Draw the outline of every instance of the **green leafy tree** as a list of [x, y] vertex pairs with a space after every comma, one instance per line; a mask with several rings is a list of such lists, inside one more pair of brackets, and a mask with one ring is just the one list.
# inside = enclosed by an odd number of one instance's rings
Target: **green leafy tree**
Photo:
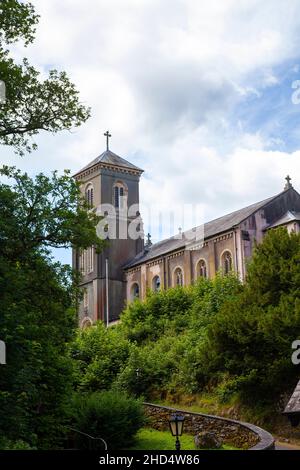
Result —
[[32, 4], [15, 0], [2, 0], [0, 4], [0, 78], [6, 85], [6, 101], [0, 105], [0, 143], [13, 147], [18, 154], [24, 155], [25, 151], [29, 152], [37, 147], [31, 139], [42, 130], [54, 133], [66, 129], [79, 126], [89, 118], [90, 112], [89, 108], [80, 103], [78, 92], [64, 71], [60, 72], [54, 69], [49, 71], [48, 79], [42, 80], [39, 72], [25, 58], [20, 65], [10, 57], [8, 45], [18, 40], [23, 40], [26, 46], [33, 41], [36, 26], [39, 18]]
[[194, 300], [194, 291], [192, 287], [184, 288], [178, 287], [155, 293], [149, 291], [146, 299], [142, 302], [138, 300], [128, 305], [121, 318], [121, 326], [126, 337], [131, 340], [139, 343], [143, 343], [147, 341], [154, 341], [160, 337], [163, 333], [167, 333], [167, 329], [172, 329], [178, 332], [182, 331], [187, 325], [189, 320], [187, 314], [190, 310]]
[[50, 257], [50, 248], [72, 246], [84, 248], [94, 244], [99, 251], [103, 245], [97, 236], [95, 226], [99, 218], [86, 207], [80, 196], [80, 190], [76, 182], [66, 172], [62, 177], [54, 173], [51, 178], [40, 174], [34, 179], [11, 168], [4, 167], [1, 174], [14, 180], [12, 185], [0, 184], [0, 326], [1, 340], [5, 341], [7, 349], [7, 364], [1, 367], [0, 384], [0, 434], [5, 436], [11, 442], [23, 441], [32, 447], [51, 448], [60, 445], [68, 415], [67, 406], [72, 389], [74, 372], [72, 362], [68, 354], [68, 343], [73, 339], [76, 326], [76, 305], [78, 294], [71, 269], [54, 262]]
[[98, 322], [93, 328], [89, 328], [78, 331], [75, 341], [71, 345], [71, 356], [74, 360], [76, 375], [76, 385], [78, 390], [85, 391], [97, 391], [110, 389], [115, 378], [122, 369], [132, 351], [133, 346], [122, 334], [119, 328], [112, 327], [107, 329], [102, 322]]
[[275, 306], [280, 303], [282, 295], [289, 292], [293, 292], [298, 298], [300, 291], [300, 278], [299, 259], [300, 253], [299, 242], [300, 236], [294, 233], [289, 234], [285, 228], [280, 228], [276, 230], [269, 231], [262, 244], [257, 247], [248, 269], [246, 294], [248, 299], [253, 298], [258, 305], [263, 307], [271, 305]]
[[289, 235], [285, 228], [270, 231], [256, 250], [248, 269], [247, 283], [242, 294], [232, 301], [226, 302], [209, 328], [208, 340], [203, 349], [202, 362], [202, 373], [206, 376], [206, 380], [217, 374], [226, 378], [223, 388], [225, 394], [239, 391], [243, 399], [251, 401], [272, 402], [291, 386], [293, 387], [299, 375], [299, 367], [292, 364], [291, 357], [292, 351], [291, 346], [293, 341], [300, 337], [300, 292], [299, 288], [300, 274], [300, 235], [293, 233]]
[[95, 227], [101, 219], [87, 204], [81, 195], [79, 184], [66, 171], [60, 177], [56, 171], [49, 177], [39, 173], [34, 179], [12, 167], [3, 166], [0, 170], [0, 174], [12, 180], [12, 185], [0, 184], [0, 211], [1, 215], [0, 224], [0, 248], [2, 252], [8, 259], [19, 260], [34, 250], [44, 251], [50, 248], [70, 247], [79, 248], [85, 248], [94, 245], [97, 251], [101, 250], [104, 242], [97, 235]]
[[1, 367], [0, 384], [0, 433], [13, 442], [21, 440], [32, 446], [40, 448], [50, 448], [60, 444], [66, 421], [66, 408], [72, 388], [72, 364], [67, 355], [67, 344], [72, 338], [76, 324], [74, 297], [67, 270], [58, 265], [51, 264], [43, 255], [33, 253], [21, 262], [10, 262], [0, 255], [0, 325], [1, 339], [5, 341], [7, 349], [7, 364]]
[[26, 45], [32, 41], [34, 37], [35, 27], [38, 21], [38, 16], [35, 12], [33, 5], [28, 2], [21, 2], [18, 0], [2, 0], [0, 6], [0, 22], [1, 26], [0, 33], [0, 41], [3, 48], [3, 43], [9, 44], [18, 40], [23, 39]]
[[[79, 186], [66, 171], [61, 177], [55, 171], [50, 178], [40, 173], [33, 179], [14, 168], [2, 167], [0, 174], [9, 180], [9, 184], [0, 183], [0, 333], [7, 346], [7, 364], [1, 368], [0, 385], [0, 434], [6, 438], [0, 442], [2, 448], [50, 448], [60, 444], [67, 418], [67, 407], [73, 383], [73, 365], [68, 353], [68, 344], [73, 338], [76, 324], [77, 286], [78, 276], [68, 268], [54, 262], [50, 255], [51, 247], [62, 248], [73, 247], [80, 250], [92, 245], [100, 252], [104, 243], [97, 237], [95, 227], [99, 219], [81, 197]], [[18, 64], [10, 55], [10, 45], [21, 40], [26, 47], [33, 41], [39, 17], [30, 1], [2, 0], [0, 4], [0, 80], [6, 84], [6, 101], [0, 103], [0, 144], [9, 145], [21, 156], [37, 147], [33, 139], [40, 131], [56, 132], [78, 126], [88, 119], [91, 111], [79, 101], [79, 93], [64, 71], [50, 70], [46, 78], [42, 79], [40, 74], [25, 58]]]
[[94, 328], [78, 332], [76, 340], [72, 345], [71, 351], [77, 373], [77, 386], [79, 390], [90, 391], [113, 388], [119, 390], [124, 390], [128, 393], [149, 398], [164, 397], [168, 394], [197, 392], [204, 383], [200, 381], [202, 365], [202, 347], [206, 340], [208, 327], [225, 302], [237, 296], [242, 289], [237, 277], [231, 276], [218, 276], [213, 280], [203, 279], [192, 286], [171, 289], [157, 293], [148, 293], [146, 300], [130, 303], [122, 315], [122, 322], [107, 330], [101, 322]]

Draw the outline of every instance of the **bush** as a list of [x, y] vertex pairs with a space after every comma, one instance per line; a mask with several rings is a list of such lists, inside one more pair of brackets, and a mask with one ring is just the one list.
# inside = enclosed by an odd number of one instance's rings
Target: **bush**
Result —
[[75, 359], [74, 363], [76, 372], [75, 381], [77, 389], [84, 391], [97, 391], [110, 389], [113, 381], [127, 360], [133, 345], [127, 339], [123, 337], [119, 328], [114, 327], [106, 328], [102, 322], [98, 322], [94, 327], [83, 330], [79, 330], [76, 338], [71, 347], [71, 356]]
[[46, 257], [38, 254], [31, 256], [30, 262], [16, 263], [7, 262], [0, 254], [0, 324], [1, 340], [6, 342], [8, 363], [0, 369], [0, 434], [12, 442], [23, 441], [28, 442], [30, 446], [42, 449], [50, 449], [58, 446], [63, 435], [66, 422], [66, 409], [72, 389], [73, 371], [72, 362], [68, 356], [66, 343], [74, 338], [75, 330], [75, 308], [72, 308], [72, 288], [67, 284], [65, 269], [49, 261]]
[[125, 366], [118, 376], [114, 384], [116, 388], [124, 390], [131, 394], [138, 396], [142, 395], [149, 399], [155, 394], [163, 395], [165, 392], [169, 391], [173, 381], [173, 377], [178, 375], [180, 363], [180, 358], [184, 353], [184, 342], [182, 338], [167, 336], [163, 336], [158, 341], [134, 348]]
[[[111, 391], [106, 391], [98, 393], [93, 393], [89, 395], [81, 394], [76, 396], [73, 403], [73, 424], [76, 429], [91, 436], [104, 439], [106, 442], [109, 450], [124, 449], [132, 444], [135, 436], [139, 429], [144, 425], [145, 421], [143, 410], [143, 406], [141, 401], [130, 397], [123, 393]], [[89, 440], [79, 434], [76, 434], [76, 446], [80, 449], [89, 449]], [[97, 440], [97, 448], [103, 450], [103, 443]]]
[[95, 327], [78, 332], [76, 340], [72, 346], [71, 354], [75, 360], [77, 390], [90, 391], [109, 390], [113, 387], [136, 396], [143, 395], [149, 398], [161, 396], [178, 391], [190, 393], [198, 390], [204, 385], [202, 367], [202, 347], [206, 340], [207, 329], [223, 304], [228, 300], [236, 298], [242, 288], [236, 276], [218, 276], [214, 280], [202, 279], [192, 286], [175, 288], [157, 293], [149, 293], [145, 301], [136, 301], [130, 304], [123, 313], [121, 323], [108, 329], [100, 321]]
[[248, 269], [248, 277], [244, 291], [236, 298], [224, 304], [209, 326], [207, 340], [203, 349], [202, 369], [207, 381], [216, 374], [223, 372], [223, 376], [229, 376], [221, 386], [223, 396], [238, 392], [244, 401], [251, 402], [259, 401], [260, 403], [273, 402], [284, 392], [295, 385], [299, 377], [299, 367], [292, 364], [291, 357], [292, 351], [291, 346], [293, 341], [300, 337], [300, 294], [299, 290], [300, 270], [300, 235], [290, 234], [284, 229], [278, 229], [267, 234], [262, 244], [258, 246]]
[[72, 354], [78, 361], [78, 371], [84, 374], [79, 386], [87, 390], [112, 387], [138, 396], [143, 395], [150, 399], [164, 398], [168, 394], [182, 394], [213, 390], [219, 398], [225, 401], [234, 395], [253, 403], [274, 403], [282, 393], [292, 388], [298, 380], [300, 367], [291, 363], [292, 342], [300, 336], [300, 235], [289, 234], [284, 228], [269, 232], [257, 248], [249, 265], [246, 283], [242, 286], [235, 275], [217, 275], [213, 280], [201, 279], [192, 286], [171, 289], [157, 293], [149, 293], [145, 301], [132, 302], [124, 312], [118, 325], [107, 330], [102, 324], [89, 331], [81, 333]]
[[129, 304], [121, 317], [121, 328], [125, 337], [140, 344], [150, 341], [155, 341], [164, 334], [168, 333], [170, 329], [177, 333], [179, 333], [188, 326], [189, 320], [188, 314], [193, 304], [194, 298], [194, 290], [192, 286], [190, 287], [178, 287], [156, 293], [148, 292], [147, 298], [143, 302], [137, 301]]
[[32, 447], [26, 442], [22, 440], [12, 441], [5, 438], [1, 439], [0, 440], [0, 450], [36, 450], [36, 448]]

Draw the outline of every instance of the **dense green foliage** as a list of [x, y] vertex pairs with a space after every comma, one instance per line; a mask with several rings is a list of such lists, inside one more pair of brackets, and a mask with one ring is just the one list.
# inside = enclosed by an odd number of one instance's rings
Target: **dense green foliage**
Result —
[[73, 339], [77, 324], [76, 311], [77, 291], [70, 268], [54, 262], [49, 255], [49, 247], [65, 247], [71, 245], [84, 248], [93, 244], [100, 250], [102, 245], [96, 234], [95, 225], [99, 219], [90, 211], [86, 211], [84, 204], [80, 205], [80, 191], [78, 186], [68, 174], [59, 177], [55, 172], [51, 178], [40, 174], [34, 179], [13, 169], [5, 168], [0, 173], [15, 180], [12, 185], [0, 184], [0, 338], [5, 342], [7, 350], [7, 365], [1, 366], [0, 383], [0, 434], [6, 436], [7, 442], [1, 443], [4, 447], [19, 445], [42, 448], [52, 448], [60, 443], [67, 420], [67, 405], [73, 385], [73, 365], [68, 353], [67, 344]]
[[130, 303], [124, 313], [120, 324], [107, 330], [100, 323], [93, 329], [81, 332], [72, 350], [80, 373], [77, 377], [77, 387], [87, 390], [105, 389], [112, 387], [151, 399], [155, 399], [214, 390], [222, 400], [237, 392], [243, 402], [275, 403], [282, 393], [295, 385], [299, 376], [299, 367], [292, 364], [292, 342], [300, 337], [300, 235], [289, 234], [284, 228], [268, 232], [262, 244], [258, 246], [248, 269], [247, 282], [242, 286], [234, 275], [218, 276], [213, 280], [202, 280], [190, 287], [172, 289], [155, 294], [149, 293], [145, 301]]
[[66, 281], [66, 273], [58, 266], [52, 265], [39, 255], [33, 255], [24, 262], [9, 263], [2, 257], [0, 263], [0, 326], [1, 338], [7, 345], [7, 365], [1, 366], [0, 385], [0, 433], [13, 441], [21, 439], [35, 446], [48, 447], [57, 441], [61, 435], [65, 405], [72, 386], [72, 365], [66, 354], [66, 343], [71, 340], [75, 325], [74, 309], [70, 308], [72, 304], [71, 290]]
[[[80, 250], [94, 245], [98, 252], [103, 245], [96, 235], [95, 226], [99, 219], [81, 198], [78, 184], [66, 172], [60, 177], [55, 171], [50, 178], [40, 173], [33, 179], [13, 168], [3, 167], [0, 171], [3, 181], [0, 185], [0, 339], [5, 342], [7, 350], [7, 365], [1, 365], [0, 384], [0, 449], [52, 448], [61, 444], [69, 414], [67, 405], [73, 389], [73, 363], [68, 353], [68, 343], [73, 340], [77, 321], [75, 312], [78, 300], [77, 274], [50, 258], [50, 247], [63, 248], [72, 246]], [[78, 92], [65, 73], [51, 69], [44, 80], [40, 73], [25, 59], [17, 63], [11, 56], [10, 45], [21, 40], [26, 47], [33, 41], [39, 17], [31, 3], [18, 0], [0, 0], [0, 70], [1, 92], [7, 91], [0, 101], [0, 143], [12, 147], [21, 155], [37, 147], [32, 138], [41, 130], [53, 132], [78, 126], [87, 120], [90, 110], [80, 103]]]
[[[86, 396], [82, 394], [74, 398], [73, 406], [74, 420], [74, 426], [82, 432], [94, 437], [100, 437], [105, 440], [109, 450], [122, 449], [132, 445], [135, 436], [139, 429], [145, 424], [145, 420], [142, 403], [141, 401], [130, 397], [123, 393], [119, 393], [111, 391], [95, 393]], [[90, 449], [91, 441], [81, 434], [76, 434], [76, 448], [83, 449]], [[96, 441], [94, 444], [97, 449], [103, 450], [103, 441]]]
[[36, 450], [36, 448], [35, 447], [31, 447], [27, 442], [21, 440], [13, 441], [7, 439], [7, 438], [4, 437], [0, 438], [0, 447], [1, 451], [4, 450]]
[[222, 372], [224, 376], [228, 376], [223, 388], [225, 393], [230, 393], [235, 390], [239, 391], [245, 400], [258, 400], [262, 402], [271, 401], [290, 387], [294, 387], [299, 377], [299, 366], [294, 365], [291, 360], [292, 350], [292, 342], [300, 337], [300, 236], [293, 233], [289, 235], [283, 227], [275, 231], [270, 231], [262, 244], [258, 246], [248, 269], [248, 279], [242, 294], [224, 306], [209, 329], [209, 338], [206, 356], [207, 367], [203, 368], [208, 377]]
[[107, 329], [100, 321], [95, 327], [78, 331], [77, 337], [71, 348], [71, 354], [74, 359], [76, 382], [79, 390], [85, 392], [89, 391], [106, 390], [110, 388], [115, 377], [123, 367], [129, 356], [132, 346], [130, 342], [120, 334], [119, 329], [113, 328]]
[[239, 293], [242, 288], [235, 276], [217, 277], [213, 280], [201, 280], [196, 284], [187, 288], [176, 288], [154, 294], [150, 293], [144, 302], [136, 301], [130, 304], [123, 314], [121, 324], [107, 329], [99, 322], [96, 327], [81, 331], [72, 349], [72, 355], [77, 361], [77, 386], [81, 389], [93, 391], [113, 387], [137, 395], [148, 397], [181, 391], [195, 391], [199, 389], [198, 374], [199, 352], [206, 339], [207, 328], [224, 302]]
[[0, 175], [7, 177], [9, 184], [0, 183], [0, 251], [4, 257], [12, 261], [19, 260], [26, 256], [33, 251], [46, 252], [49, 247], [68, 248], [66, 247], [85, 248], [93, 245], [100, 252], [104, 241], [98, 238], [95, 227], [101, 218], [95, 215], [94, 211], [88, 210], [87, 204], [82, 197], [78, 183], [66, 171], [60, 176], [55, 172], [49, 177], [43, 174], [38, 174], [34, 179], [12, 167], [3, 166], [0, 170]]
[[1, 44], [4, 43], [8, 44], [21, 39], [25, 40], [25, 44], [31, 43], [34, 37], [35, 27], [38, 21], [38, 16], [35, 12], [32, 4], [28, 2], [25, 3], [18, 0], [2, 0], [0, 6], [0, 22], [1, 26], [0, 33], [0, 38]]

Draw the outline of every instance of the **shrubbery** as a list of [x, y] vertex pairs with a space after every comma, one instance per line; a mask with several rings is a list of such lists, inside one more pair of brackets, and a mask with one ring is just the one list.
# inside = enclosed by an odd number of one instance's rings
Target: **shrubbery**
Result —
[[40, 255], [32, 255], [30, 261], [21, 263], [9, 263], [0, 256], [0, 289], [2, 293], [0, 301], [1, 314], [0, 319], [1, 339], [5, 341], [7, 346], [7, 364], [1, 368], [0, 381], [0, 433], [12, 442], [24, 441], [33, 447], [48, 449], [58, 445], [63, 434], [66, 421], [66, 407], [72, 388], [72, 362], [68, 356], [67, 342], [74, 338], [76, 322], [75, 309], [71, 308], [72, 303], [71, 290], [65, 283], [65, 272], [61, 267], [52, 265]]
[[[124, 449], [132, 444], [137, 431], [144, 425], [145, 421], [143, 410], [143, 406], [141, 401], [130, 397], [123, 393], [109, 391], [104, 392], [87, 394], [81, 394], [75, 397], [73, 403], [73, 419], [74, 427], [82, 432], [94, 437], [104, 439], [107, 444], [109, 450], [120, 449]], [[92, 441], [88, 439], [83, 435], [76, 433], [76, 448], [83, 449], [89, 449]], [[104, 446], [102, 440], [96, 440], [94, 449], [103, 450]]]
[[132, 343], [122, 335], [120, 329], [112, 327], [108, 329], [99, 321], [95, 327], [82, 330], [79, 331], [76, 339], [71, 348], [71, 356], [75, 359], [74, 363], [75, 367], [75, 381], [77, 385], [77, 389], [81, 391], [95, 391], [106, 390], [110, 388], [116, 376], [124, 366], [128, 358], [133, 347]]
[[124, 390], [131, 394], [148, 397], [173, 393], [175, 389], [184, 392], [198, 391], [202, 385], [198, 381], [201, 345], [205, 342], [208, 325], [212, 322], [220, 307], [226, 300], [231, 299], [241, 291], [241, 285], [234, 275], [224, 277], [218, 276], [213, 280], [201, 280], [194, 285], [186, 288], [176, 288], [154, 294], [150, 292], [144, 302], [136, 301], [128, 305], [122, 316], [120, 324], [107, 330], [101, 322], [93, 328], [79, 332], [78, 337], [72, 348], [71, 353], [77, 364], [77, 386], [79, 390], [92, 391], [111, 388]]
[[36, 450], [36, 448], [32, 447], [26, 442], [22, 440], [20, 440], [12, 441], [5, 438], [1, 438], [0, 441], [0, 449], [3, 450]]
[[258, 246], [248, 268], [247, 282], [242, 286], [234, 275], [224, 276], [218, 275], [214, 280], [201, 280], [191, 287], [171, 289], [154, 294], [150, 292], [144, 302], [136, 301], [128, 306], [122, 316], [120, 324], [107, 330], [99, 323], [95, 328], [80, 332], [72, 355], [78, 359], [78, 387], [86, 390], [107, 389], [111, 387], [150, 399], [177, 393], [189, 394], [213, 389], [221, 399], [226, 399], [233, 394], [238, 394], [242, 400], [262, 403], [273, 402], [290, 387], [294, 386], [299, 377], [299, 368], [291, 363], [291, 343], [300, 336], [300, 235], [289, 235], [284, 228], [268, 232], [262, 244]]
[[208, 336], [203, 371], [207, 373], [206, 381], [214, 374], [222, 373], [228, 383], [223, 384], [224, 392], [239, 391], [243, 399], [253, 401], [257, 400], [261, 402], [272, 401], [288, 388], [293, 387], [299, 378], [299, 367], [292, 364], [291, 357], [292, 351], [291, 346], [293, 341], [300, 337], [300, 236], [293, 234], [289, 235], [285, 229], [279, 229], [268, 233], [262, 245], [258, 246], [248, 269], [248, 278], [243, 292], [235, 299], [225, 304], [208, 329]]

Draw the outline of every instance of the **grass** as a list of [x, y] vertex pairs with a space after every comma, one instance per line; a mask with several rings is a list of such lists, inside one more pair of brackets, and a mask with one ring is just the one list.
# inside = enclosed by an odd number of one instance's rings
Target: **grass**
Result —
[[216, 393], [208, 394], [202, 393], [204, 394], [186, 395], [178, 396], [176, 401], [172, 401], [171, 399], [157, 400], [158, 405], [168, 406], [188, 411], [214, 415], [236, 419], [252, 423], [263, 427], [270, 432], [274, 432], [273, 425], [275, 412], [272, 406], [266, 406], [252, 404], [251, 406], [242, 405], [238, 394], [234, 394], [225, 402], [220, 400]]
[[230, 410], [239, 404], [239, 402], [237, 398], [233, 396], [225, 404], [224, 402], [220, 403], [217, 395], [213, 394], [204, 394], [199, 395], [183, 395], [177, 398], [177, 400], [173, 401], [170, 399], [161, 400], [157, 400], [157, 404], [164, 406], [169, 406], [174, 408], [180, 408], [188, 411], [195, 412], [210, 414], [221, 415], [226, 415], [230, 413]]
[[[153, 429], [147, 428], [143, 428], [137, 433], [135, 444], [129, 450], [175, 450], [175, 439], [169, 431], [158, 431]], [[193, 436], [187, 434], [183, 434], [180, 439], [181, 447], [182, 450], [196, 450]], [[234, 448], [224, 444], [220, 450], [234, 450]]]

